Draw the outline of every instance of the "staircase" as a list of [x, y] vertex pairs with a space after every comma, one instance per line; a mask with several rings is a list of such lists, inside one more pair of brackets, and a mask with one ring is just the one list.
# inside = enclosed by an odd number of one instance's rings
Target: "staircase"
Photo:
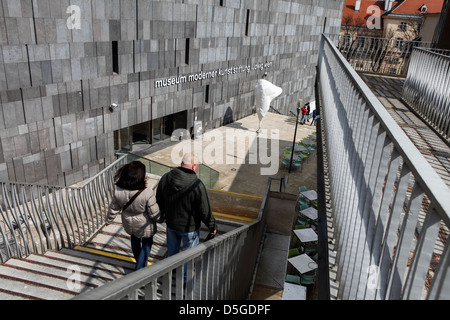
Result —
[[[13, 243], [8, 249], [15, 254], [8, 255], [9, 259], [2, 258], [0, 265], [0, 299], [55, 300], [68, 299], [133, 272], [135, 263], [131, 249], [130, 237], [122, 226], [120, 214], [111, 225], [102, 225], [101, 221], [110, 199], [112, 187], [112, 176], [124, 162], [125, 155], [91, 179], [74, 188], [44, 187], [10, 183], [0, 183], [1, 194], [0, 241], [5, 241], [5, 233]], [[262, 197], [243, 195], [222, 191], [208, 190], [213, 212], [216, 217], [218, 236], [257, 220]], [[166, 224], [158, 224], [149, 259], [149, 266], [167, 257], [166, 236]], [[23, 258], [16, 258], [18, 251], [24, 250], [26, 245], [27, 252], [35, 252]], [[155, 187], [159, 179], [152, 177], [149, 181], [150, 186]], [[205, 239], [209, 230], [201, 230], [200, 239]], [[6, 246], [0, 243], [0, 249], [6, 251]], [[83, 245], [73, 245], [73, 243], [83, 243]]]
[[[76, 247], [72, 249], [64, 248], [59, 251], [50, 250], [42, 254], [32, 254], [23, 259], [12, 258], [0, 265], [0, 300], [7, 300], [61, 300], [70, 299], [79, 294], [124, 276], [134, 271], [134, 261], [130, 246], [130, 238], [121, 225], [119, 214], [113, 223], [100, 229], [85, 245]], [[166, 224], [158, 224], [158, 231], [154, 238], [149, 260], [150, 265], [158, 262], [167, 256], [166, 239]], [[220, 235], [251, 221], [251, 219], [238, 217], [217, 217], [217, 230]], [[208, 231], [202, 228], [200, 238], [205, 239]]]
[[24, 259], [11, 258], [5, 263], [0, 266], [0, 299], [57, 300], [70, 299], [78, 294], [101, 285], [109, 281], [119, 278], [133, 270], [133, 265], [131, 262], [121, 261], [117, 259], [105, 257], [100, 257], [94, 254], [71, 249], [64, 249], [60, 251], [48, 251], [43, 255], [32, 254]]

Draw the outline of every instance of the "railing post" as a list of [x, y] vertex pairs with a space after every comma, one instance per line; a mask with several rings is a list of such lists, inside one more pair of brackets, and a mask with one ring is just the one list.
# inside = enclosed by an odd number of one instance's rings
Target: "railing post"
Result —
[[[440, 293], [450, 291], [450, 276], [448, 272], [448, 242], [450, 222], [450, 190], [357, 74], [325, 36], [320, 51], [318, 70], [321, 96], [321, 122], [324, 126], [322, 131], [326, 150], [330, 185], [328, 197], [332, 201], [331, 205], [335, 230], [335, 241], [338, 289], [338, 299], [419, 299], [427, 297], [445, 297]], [[443, 64], [430, 63], [429, 68]], [[410, 69], [415, 71], [414, 60]], [[412, 85], [416, 79], [411, 77]], [[430, 89], [427, 94], [435, 93]]]

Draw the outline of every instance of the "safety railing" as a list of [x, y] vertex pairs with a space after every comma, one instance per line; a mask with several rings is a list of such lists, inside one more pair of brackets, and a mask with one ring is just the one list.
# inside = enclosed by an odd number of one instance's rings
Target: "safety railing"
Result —
[[83, 243], [104, 224], [105, 213], [111, 199], [114, 186], [114, 176], [118, 168], [127, 162], [125, 155], [113, 163], [92, 178], [76, 187], [62, 187], [10, 182], [0, 182], [0, 261], [4, 262], [11, 257], [24, 257], [32, 253], [42, 253], [50, 249], [59, 250], [64, 247], [70, 247]]
[[[148, 158], [142, 157], [138, 155], [131, 153], [126, 153], [128, 161], [129, 162], [136, 160], [141, 161], [146, 167], [146, 172], [160, 176], [162, 176], [166, 173], [170, 171], [172, 167], [159, 163]], [[214, 189], [217, 185], [219, 178], [219, 172], [204, 164], [200, 164], [197, 171], [197, 175], [202, 181], [206, 188], [210, 189]]]
[[334, 238], [337, 254], [336, 258], [338, 293], [339, 299], [450, 299], [449, 251], [450, 191], [444, 183], [330, 40], [324, 36], [321, 43], [318, 68], [322, 103], [321, 117], [323, 122], [330, 180], [330, 193], [333, 215]]
[[409, 68], [403, 89], [402, 96], [403, 100], [416, 112], [423, 118], [438, 132], [446, 139], [450, 139], [450, 56], [428, 50], [419, 48], [415, 48], [412, 53]]
[[402, 76], [406, 76], [410, 57], [413, 48], [418, 47], [423, 47], [430, 48], [431, 42], [426, 42], [414, 40], [405, 40], [401, 38], [385, 38], [348, 34], [341, 34], [339, 35], [327, 35], [337, 46], [339, 50], [349, 63], [356, 71], [361, 72]]
[[265, 210], [271, 186], [271, 180], [269, 179], [257, 220], [249, 224], [228, 232], [213, 239], [202, 243], [195, 247], [167, 258], [154, 264], [150, 267], [141, 269], [114, 281], [75, 297], [76, 300], [130, 299], [165, 300], [235, 300], [247, 299], [251, 293], [255, 275], [255, 270], [261, 250], [266, 223], [266, 215]]

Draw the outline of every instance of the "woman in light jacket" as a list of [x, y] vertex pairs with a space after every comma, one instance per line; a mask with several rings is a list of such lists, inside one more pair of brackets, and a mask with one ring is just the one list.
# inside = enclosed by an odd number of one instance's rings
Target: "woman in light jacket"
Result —
[[115, 176], [116, 185], [113, 198], [110, 204], [107, 216], [107, 224], [112, 223], [116, 216], [129, 201], [139, 190], [143, 190], [121, 215], [123, 227], [127, 233], [131, 235], [131, 247], [136, 263], [135, 271], [147, 266], [148, 260], [153, 242], [153, 237], [157, 230], [156, 222], [162, 222], [162, 217], [155, 196], [151, 187], [146, 187], [146, 180], [145, 165], [138, 161], [134, 161], [125, 165], [119, 169]]

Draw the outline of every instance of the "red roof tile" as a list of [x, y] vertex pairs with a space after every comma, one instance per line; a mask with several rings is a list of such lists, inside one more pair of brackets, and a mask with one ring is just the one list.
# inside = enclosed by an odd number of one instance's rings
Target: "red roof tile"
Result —
[[397, 6], [393, 8], [392, 13], [405, 14], [420, 14], [420, 7], [425, 4], [427, 7], [427, 13], [439, 13], [441, 12], [444, 0], [405, 0]]
[[[359, 20], [364, 22], [364, 27], [367, 20], [372, 14], [372, 10], [367, 11], [368, 7], [374, 5], [380, 7], [380, 15], [384, 13], [384, 5], [385, 5], [384, 1], [365, 0], [361, 0], [361, 3], [359, 12], [355, 12], [355, 5], [357, 0], [345, 0], [345, 2], [342, 19], [342, 25], [356, 26], [355, 21]], [[347, 21], [346, 17], [350, 16], [353, 17], [353, 20]]]

